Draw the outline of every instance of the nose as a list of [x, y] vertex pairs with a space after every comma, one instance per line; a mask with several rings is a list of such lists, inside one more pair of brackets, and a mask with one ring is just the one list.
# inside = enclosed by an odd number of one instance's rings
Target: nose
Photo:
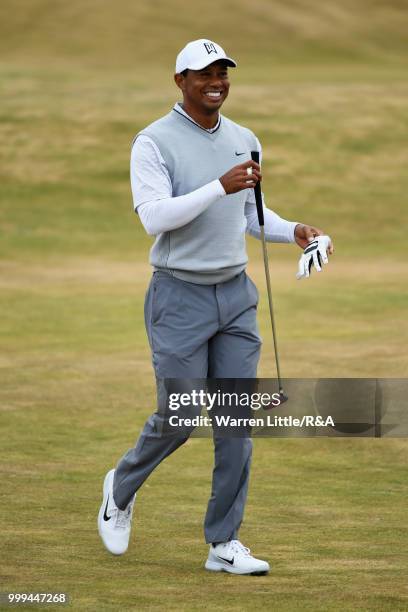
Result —
[[221, 77], [217, 75], [212, 75], [210, 79], [209, 80], [209, 86], [213, 88], [222, 88], [223, 84]]

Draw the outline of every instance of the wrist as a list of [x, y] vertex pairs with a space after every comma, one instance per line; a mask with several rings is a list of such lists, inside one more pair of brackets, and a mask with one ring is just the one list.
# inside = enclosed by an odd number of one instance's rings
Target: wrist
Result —
[[218, 180], [218, 182], [220, 186], [220, 193], [222, 190], [222, 195], [226, 195], [227, 193], [226, 185], [225, 184], [223, 181], [223, 177], [220, 177]]
[[222, 177], [217, 181], [218, 185], [218, 190], [220, 195], [227, 195], [227, 191], [223, 182], [222, 181]]
[[300, 231], [303, 226], [303, 224], [302, 223], [294, 222], [293, 224], [293, 228], [292, 241], [295, 242], [297, 238], [301, 238], [302, 237], [298, 235], [298, 230], [300, 233]]

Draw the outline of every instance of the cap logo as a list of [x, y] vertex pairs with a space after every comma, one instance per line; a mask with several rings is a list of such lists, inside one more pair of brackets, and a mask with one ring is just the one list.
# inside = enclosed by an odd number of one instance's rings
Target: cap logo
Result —
[[210, 54], [213, 52], [217, 54], [217, 51], [214, 44], [212, 43], [204, 43], [204, 46], [208, 54]]

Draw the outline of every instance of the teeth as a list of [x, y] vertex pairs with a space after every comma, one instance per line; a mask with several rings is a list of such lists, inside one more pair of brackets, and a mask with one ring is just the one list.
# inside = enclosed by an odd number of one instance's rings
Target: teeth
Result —
[[221, 96], [221, 92], [206, 92], [206, 96], [207, 95], [211, 97], [215, 97], [213, 98], [219, 97]]

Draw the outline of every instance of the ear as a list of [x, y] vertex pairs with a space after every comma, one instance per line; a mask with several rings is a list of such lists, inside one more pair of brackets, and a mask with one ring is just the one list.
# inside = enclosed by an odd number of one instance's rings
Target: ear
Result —
[[185, 79], [183, 75], [179, 73], [176, 73], [174, 76], [174, 80], [177, 86], [183, 91], [184, 91], [184, 81]]

